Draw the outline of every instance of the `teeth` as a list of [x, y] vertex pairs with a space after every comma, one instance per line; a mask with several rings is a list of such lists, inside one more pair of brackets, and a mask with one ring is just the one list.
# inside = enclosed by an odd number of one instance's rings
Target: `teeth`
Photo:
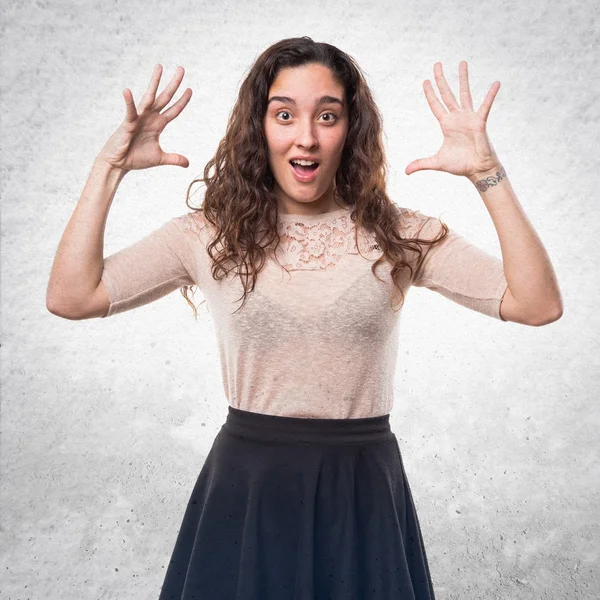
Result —
[[316, 161], [300, 160], [292, 160], [290, 161], [294, 164], [297, 164], [305, 166], [314, 165], [312, 164], [317, 164]]

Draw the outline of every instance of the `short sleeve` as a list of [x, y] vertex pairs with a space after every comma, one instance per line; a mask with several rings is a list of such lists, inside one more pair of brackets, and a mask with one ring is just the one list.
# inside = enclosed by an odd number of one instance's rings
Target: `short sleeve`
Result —
[[194, 255], [185, 226], [186, 215], [182, 215], [168, 221], [135, 243], [105, 258], [103, 272], [101, 278], [105, 286], [111, 306], [104, 318], [150, 303], [185, 285], [196, 285], [194, 275], [196, 268]]
[[[508, 286], [504, 273], [502, 260], [484, 251], [471, 243], [450, 227], [447, 236], [440, 242], [430, 246], [423, 245], [423, 258], [419, 267], [415, 272], [411, 285], [427, 288], [444, 296], [454, 302], [470, 309], [500, 320], [505, 321], [500, 314], [500, 305]], [[428, 240], [436, 238], [442, 230], [441, 221], [417, 211], [406, 210], [402, 213], [406, 228], [404, 237], [417, 237]]]

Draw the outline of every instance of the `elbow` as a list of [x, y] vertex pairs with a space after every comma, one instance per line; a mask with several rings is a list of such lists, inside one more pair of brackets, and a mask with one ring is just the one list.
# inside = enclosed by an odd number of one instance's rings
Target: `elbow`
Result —
[[73, 319], [69, 303], [65, 301], [64, 295], [59, 292], [52, 283], [50, 279], [46, 291], [46, 300], [45, 302], [46, 308], [51, 314], [67, 319]]
[[560, 290], [556, 290], [556, 292], [548, 295], [544, 302], [537, 305], [535, 310], [532, 308], [531, 312], [536, 316], [532, 318], [531, 326], [544, 326], [559, 320], [563, 314], [563, 302]]
[[562, 317], [563, 313], [563, 309], [562, 304], [557, 307], [540, 317], [539, 317], [529, 324], [538, 327], [550, 324], [558, 320]]
[[75, 313], [66, 306], [64, 302], [62, 303], [59, 301], [46, 297], [46, 309], [52, 314], [59, 317], [70, 320], [79, 320]]

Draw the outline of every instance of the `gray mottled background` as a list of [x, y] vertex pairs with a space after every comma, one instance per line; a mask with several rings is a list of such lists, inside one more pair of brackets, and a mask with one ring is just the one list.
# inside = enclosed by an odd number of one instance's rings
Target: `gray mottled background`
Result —
[[164, 167], [130, 173], [120, 185], [106, 226], [105, 255], [129, 245], [172, 217], [184, 213], [187, 186], [214, 153], [243, 77], [258, 54], [278, 39], [303, 35], [329, 42], [351, 54], [363, 68], [383, 114], [390, 171], [389, 192], [396, 203], [438, 216], [478, 246], [501, 257], [495, 228], [474, 186], [466, 179], [435, 171], [403, 174], [409, 161], [436, 153], [443, 137], [423, 93], [423, 79], [433, 79], [433, 64], [440, 60], [453, 89], [458, 91], [458, 63], [467, 59], [476, 109], [495, 79], [502, 83], [488, 122], [488, 133], [525, 210], [546, 247], [557, 272], [564, 299], [564, 315], [558, 322], [539, 328], [501, 322], [458, 306], [426, 289], [413, 288], [403, 311], [392, 426], [399, 440], [421, 522], [438, 599], [593, 599], [600, 594], [598, 570], [598, 384], [599, 380], [598, 305], [598, 8], [590, 1], [481, 2], [420, 0], [411, 2], [203, 2], [2, 1], [1, 153], [2, 168], [2, 352], [0, 597], [12, 600], [157, 598], [189, 494], [227, 411], [210, 314], [201, 308], [198, 323], [178, 291], [148, 306], [103, 320], [68, 321], [46, 311], [45, 293], [54, 253], [98, 152], [124, 116], [123, 88], [129, 87], [138, 103], [157, 61], [165, 67], [160, 91], [180, 64], [187, 72], [174, 102], [188, 85], [193, 91], [192, 101], [161, 137], [162, 148], [188, 156], [190, 168]]

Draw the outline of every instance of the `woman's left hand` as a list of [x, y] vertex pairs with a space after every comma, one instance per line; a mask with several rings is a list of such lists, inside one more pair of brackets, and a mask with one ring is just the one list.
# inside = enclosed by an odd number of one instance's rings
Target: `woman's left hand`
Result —
[[409, 175], [420, 170], [436, 170], [443, 171], [456, 175], [470, 177], [485, 173], [500, 167], [500, 162], [486, 133], [486, 122], [493, 102], [500, 87], [499, 80], [493, 83], [477, 112], [473, 111], [466, 60], [459, 63], [459, 77], [461, 106], [457, 101], [443, 74], [441, 62], [434, 63], [434, 73], [437, 85], [447, 108], [438, 100], [430, 80], [424, 80], [424, 90], [429, 106], [440, 124], [444, 138], [442, 146], [434, 156], [415, 160], [406, 167], [405, 172]]

